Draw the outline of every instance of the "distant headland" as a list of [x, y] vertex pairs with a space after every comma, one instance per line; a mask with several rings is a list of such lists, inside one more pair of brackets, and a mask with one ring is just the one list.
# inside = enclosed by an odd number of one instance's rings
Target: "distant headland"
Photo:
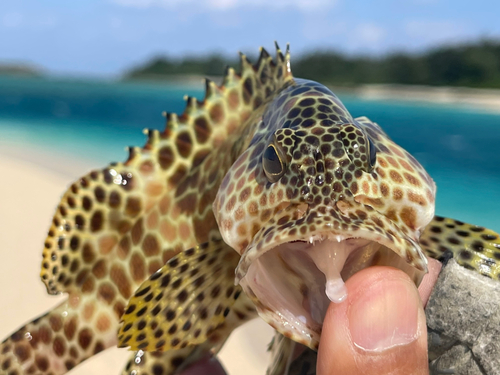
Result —
[[31, 65], [23, 63], [0, 63], [0, 75], [28, 76], [32, 77], [44, 75], [43, 74], [41, 69]]

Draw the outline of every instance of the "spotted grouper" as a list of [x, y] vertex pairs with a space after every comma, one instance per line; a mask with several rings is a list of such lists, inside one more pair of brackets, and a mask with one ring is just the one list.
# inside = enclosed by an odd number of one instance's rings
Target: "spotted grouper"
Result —
[[275, 60], [263, 48], [255, 66], [242, 54], [240, 74], [228, 68], [220, 87], [207, 79], [204, 101], [189, 98], [183, 115], [168, 114], [165, 131], [149, 130], [146, 146], [131, 148], [128, 160], [85, 175], [69, 187], [58, 206], [45, 241], [41, 277], [50, 294], [67, 293], [67, 301], [17, 330], [0, 345], [0, 372], [7, 374], [63, 374], [97, 353], [116, 345], [136, 350], [122, 374], [174, 374], [208, 353], [216, 353], [234, 329], [258, 314], [278, 331], [272, 346], [276, 357], [268, 373], [282, 374], [294, 340], [316, 351], [327, 306], [346, 299], [345, 280], [361, 269], [374, 265], [389, 265], [403, 270], [418, 285], [427, 270], [426, 256], [442, 259], [453, 255], [459, 263], [492, 278], [499, 278], [500, 237], [490, 230], [433, 215], [436, 185], [417, 160], [395, 143], [376, 124], [365, 117], [353, 118], [338, 98], [322, 84], [292, 77], [288, 48], [284, 55], [278, 47]]

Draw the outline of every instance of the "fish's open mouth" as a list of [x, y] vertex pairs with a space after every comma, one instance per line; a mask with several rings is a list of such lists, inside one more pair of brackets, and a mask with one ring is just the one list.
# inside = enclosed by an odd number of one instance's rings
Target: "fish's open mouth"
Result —
[[347, 298], [347, 291], [344, 282], [355, 273], [367, 267], [375, 265], [385, 265], [399, 268], [409, 275], [418, 285], [425, 272], [414, 267], [391, 248], [376, 240], [362, 237], [352, 237], [344, 235], [328, 233], [319, 233], [306, 240], [295, 240], [283, 243], [271, 248], [252, 260], [240, 282], [244, 290], [255, 302], [260, 315], [270, 324], [280, 332], [314, 349], [318, 344], [324, 318], [330, 301], [338, 303]]

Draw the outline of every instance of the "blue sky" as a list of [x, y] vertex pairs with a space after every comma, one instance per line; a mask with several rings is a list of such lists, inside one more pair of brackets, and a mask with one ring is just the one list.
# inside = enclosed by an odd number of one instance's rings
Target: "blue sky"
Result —
[[496, 0], [483, 1], [455, 0], [174, 0], [0, 0], [0, 62], [25, 62], [37, 65], [52, 73], [78, 75], [116, 76], [131, 67], [157, 55], [178, 56], [216, 51], [235, 56], [239, 50], [249, 53], [255, 51], [261, 44], [271, 50], [275, 39], [281, 44], [291, 43], [292, 55], [297, 56], [306, 51], [329, 48], [351, 53], [381, 54], [397, 50], [417, 51], [437, 45], [487, 37], [500, 37], [500, 2]]

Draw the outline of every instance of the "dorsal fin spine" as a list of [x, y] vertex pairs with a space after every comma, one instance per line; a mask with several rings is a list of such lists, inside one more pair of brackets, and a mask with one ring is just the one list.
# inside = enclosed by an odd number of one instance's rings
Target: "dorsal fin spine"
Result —
[[159, 131], [154, 129], [148, 129], [147, 137], [148, 135], [147, 145], [149, 145], [152, 147], [153, 147], [157, 145], [159, 141]]
[[136, 146], [130, 146], [125, 149], [128, 151], [128, 157], [124, 164], [128, 164], [132, 162], [137, 156], [138, 158], [141, 152], [141, 148]]
[[285, 62], [287, 70], [287, 74], [289, 75], [293, 74], [291, 73], [290, 60], [290, 46], [288, 42], [286, 48], [284, 63]]
[[214, 95], [216, 90], [216, 86], [214, 82], [208, 78], [205, 78], [205, 91], [204, 102], [208, 100]]
[[225, 74], [223, 79], [222, 86], [223, 87], [225, 88], [229, 86], [233, 86], [235, 79], [236, 74], [234, 68], [230, 67], [227, 67], [226, 70]]
[[246, 55], [240, 52], [240, 53], [241, 73], [238, 75], [243, 76], [244, 74], [244, 72], [250, 69], [253, 71], [255, 70], [254, 67], [248, 59]]
[[260, 49], [260, 53], [259, 58], [257, 64], [257, 66], [259, 66], [265, 63], [270, 57], [270, 55], [269, 54], [265, 48], [261, 47]]
[[179, 124], [178, 115], [175, 113], [168, 113], [167, 116], [167, 120], [166, 129], [168, 129], [170, 131], [175, 131], [175, 129], [177, 129]]
[[200, 106], [205, 104], [208, 101], [216, 97], [219, 97], [223, 92], [223, 87], [218, 86], [216, 83], [208, 78], [206, 78], [205, 81], [205, 94], [204, 98], [201, 103], [200, 101]]
[[[145, 129], [145, 133], [148, 138], [146, 143], [142, 149], [149, 150], [158, 142], [160, 138], [167, 138], [171, 136], [172, 132], [178, 131], [181, 123], [187, 120], [206, 105], [207, 102], [217, 96], [217, 94], [222, 94], [225, 88], [233, 86], [237, 79], [245, 75], [246, 71], [257, 72], [267, 64], [276, 67], [280, 62], [285, 63], [286, 69], [285, 75], [291, 75], [289, 62], [290, 56], [289, 44], [286, 45], [285, 55], [281, 50], [277, 42], [275, 42], [276, 50], [276, 60], [275, 62], [265, 48], [261, 47], [258, 60], [255, 65], [250, 62], [248, 58], [244, 53], [240, 52], [241, 71], [238, 75], [232, 67], [226, 67], [223, 79], [221, 86], [219, 86], [209, 79], [205, 78], [205, 93], [203, 101], [198, 101], [196, 98], [185, 95], [186, 106], [182, 114], [171, 113], [163, 112], [162, 114], [166, 119], [166, 125], [165, 129], [162, 133], [152, 130]], [[135, 147], [131, 152], [129, 148], [129, 157], [127, 161], [134, 157], [140, 152], [140, 148]]]
[[284, 56], [277, 42], [278, 41], [275, 41], [276, 54], [276, 58], [277, 62], [278, 60], [282, 62], [284, 61]]
[[186, 96], [186, 107], [183, 113], [189, 116], [193, 116], [196, 112], [199, 109], [197, 108], [203, 104], [199, 102], [198, 101], [195, 97]]

